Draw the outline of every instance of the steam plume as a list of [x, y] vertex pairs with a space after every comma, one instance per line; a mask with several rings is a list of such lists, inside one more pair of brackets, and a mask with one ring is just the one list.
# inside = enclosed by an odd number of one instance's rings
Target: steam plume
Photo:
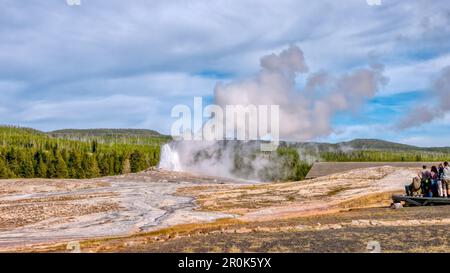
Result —
[[347, 74], [339, 76], [334, 76], [325, 71], [308, 74], [305, 87], [301, 89], [296, 86], [296, 79], [298, 75], [308, 73], [308, 68], [302, 50], [296, 46], [291, 46], [279, 54], [271, 54], [260, 58], [261, 70], [256, 77], [241, 81], [224, 84], [218, 83], [215, 88], [215, 103], [223, 107], [227, 105], [280, 105], [280, 138], [285, 140], [304, 141], [327, 135], [332, 132], [331, 119], [337, 112], [357, 111], [366, 101], [374, 96], [381, 86], [388, 81], [382, 74], [384, 66], [378, 65], [372, 65], [367, 68], [361, 68]]

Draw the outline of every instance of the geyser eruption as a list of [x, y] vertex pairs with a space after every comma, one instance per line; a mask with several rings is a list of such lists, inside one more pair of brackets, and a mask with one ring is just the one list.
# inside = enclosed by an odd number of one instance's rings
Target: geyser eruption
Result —
[[253, 181], [272, 181], [285, 179], [286, 175], [294, 171], [291, 167], [292, 164], [286, 164], [288, 157], [278, 154], [278, 152], [260, 152], [260, 141], [185, 141], [175, 141], [165, 145], [162, 149], [160, 167], [167, 170], [176, 170], [176, 166], [182, 166], [182, 171], [205, 175], [231, 178], [236, 179], [243, 179]]
[[178, 152], [169, 144], [166, 144], [162, 146], [161, 151], [161, 155], [159, 165], [158, 167], [162, 169], [173, 171], [182, 171], [182, 169]]
[[[291, 142], [308, 141], [329, 135], [334, 132], [332, 121], [335, 115], [341, 113], [354, 113], [363, 107], [366, 102], [374, 97], [379, 89], [385, 85], [388, 79], [383, 76], [383, 65], [372, 64], [365, 68], [358, 68], [342, 75], [334, 75], [324, 70], [310, 73], [302, 51], [299, 47], [293, 45], [280, 53], [263, 56], [260, 61], [261, 71], [253, 77], [216, 85], [214, 92], [215, 107], [226, 110], [228, 106], [279, 106], [278, 135], [282, 140]], [[235, 177], [253, 180], [268, 181], [297, 179], [315, 158], [299, 150], [293, 153], [299, 147], [281, 147], [277, 150], [267, 153], [261, 151], [259, 145], [263, 138], [262, 136], [242, 142], [236, 140], [234, 133], [230, 139], [226, 133], [221, 139], [220, 128], [219, 133], [219, 140], [212, 141], [208, 138], [190, 140], [190, 138], [165, 145], [162, 150], [160, 167], [169, 170], [180, 170], [209, 175], [227, 177]], [[255, 126], [250, 126], [251, 112], [248, 119], [232, 115], [232, 120], [240, 120], [231, 128], [233, 132], [248, 132], [250, 127], [260, 129], [260, 119]], [[194, 123], [194, 128], [181, 128], [180, 137], [187, 130], [194, 134], [198, 131]], [[299, 75], [304, 75], [305, 84], [301, 87], [296, 83]], [[219, 115], [211, 115], [211, 120], [216, 119], [218, 126], [222, 121]], [[221, 128], [227, 128], [227, 119]], [[187, 119], [191, 120], [190, 113]], [[189, 108], [186, 112], [191, 113]]]

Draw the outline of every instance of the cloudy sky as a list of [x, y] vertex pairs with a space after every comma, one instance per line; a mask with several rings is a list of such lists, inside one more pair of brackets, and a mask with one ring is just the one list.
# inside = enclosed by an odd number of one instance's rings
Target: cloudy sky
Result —
[[[334, 142], [356, 138], [377, 138], [424, 146], [450, 145], [450, 3], [446, 0], [383, 0], [381, 5], [368, 5], [366, 0], [322, 1], [279, 0], [275, 1], [255, 0], [163, 0], [81, 0], [81, 6], [69, 6], [65, 0], [0, 0], [0, 124], [11, 124], [31, 127], [47, 131], [62, 128], [147, 128], [169, 133], [173, 120], [169, 114], [175, 104], [193, 104], [193, 96], [202, 96], [208, 101], [214, 101], [214, 92], [217, 82], [233, 87], [246, 79], [254, 79], [261, 71], [261, 58], [294, 47], [301, 50], [308, 73], [295, 74], [296, 92], [303, 92], [315, 75], [326, 74], [339, 88], [331, 88], [350, 98], [342, 83], [373, 67], [382, 68], [383, 83], [370, 90], [370, 94], [359, 100], [357, 110], [352, 107], [341, 108], [329, 115], [329, 128], [309, 137], [313, 140]], [[299, 107], [305, 106], [299, 101]]]

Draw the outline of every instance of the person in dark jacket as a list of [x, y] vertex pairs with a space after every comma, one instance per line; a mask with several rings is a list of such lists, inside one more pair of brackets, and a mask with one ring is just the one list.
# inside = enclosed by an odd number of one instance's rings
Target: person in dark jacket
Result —
[[427, 166], [425, 164], [421, 172], [419, 172], [418, 177], [420, 178], [421, 182], [422, 195], [425, 197], [432, 197], [431, 186], [431, 172], [427, 170]]
[[431, 196], [429, 197], [437, 197], [439, 196], [438, 191], [438, 186], [439, 174], [438, 170], [436, 166], [432, 166], [430, 174], [430, 190]]

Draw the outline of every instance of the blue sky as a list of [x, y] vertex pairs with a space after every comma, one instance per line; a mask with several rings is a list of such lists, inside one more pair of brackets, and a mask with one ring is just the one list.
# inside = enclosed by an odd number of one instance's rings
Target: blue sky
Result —
[[[193, 96], [203, 96], [211, 101], [217, 81], [230, 82], [249, 77], [258, 73], [260, 56], [278, 52], [294, 44], [303, 50], [310, 72], [325, 70], [335, 75], [344, 75], [375, 60], [385, 66], [384, 75], [390, 81], [357, 111], [339, 113], [332, 118], [332, 132], [312, 140], [335, 142], [359, 137], [384, 139], [422, 146], [450, 146], [450, 115], [446, 108], [428, 122], [400, 129], [394, 124], [411, 114], [415, 107], [422, 104], [432, 105], [437, 102], [432, 96], [433, 83], [450, 63], [450, 3], [446, 0], [383, 0], [381, 6], [369, 6], [365, 0], [319, 1], [279, 0], [206, 1], [82, 0], [81, 6], [68, 6], [65, 0], [0, 0], [0, 103], [0, 124], [12, 124], [37, 128], [45, 131], [63, 128], [148, 128], [168, 133], [173, 120], [170, 116], [170, 109], [177, 104], [192, 104]], [[301, 86], [305, 79], [299, 74], [297, 82]]]

